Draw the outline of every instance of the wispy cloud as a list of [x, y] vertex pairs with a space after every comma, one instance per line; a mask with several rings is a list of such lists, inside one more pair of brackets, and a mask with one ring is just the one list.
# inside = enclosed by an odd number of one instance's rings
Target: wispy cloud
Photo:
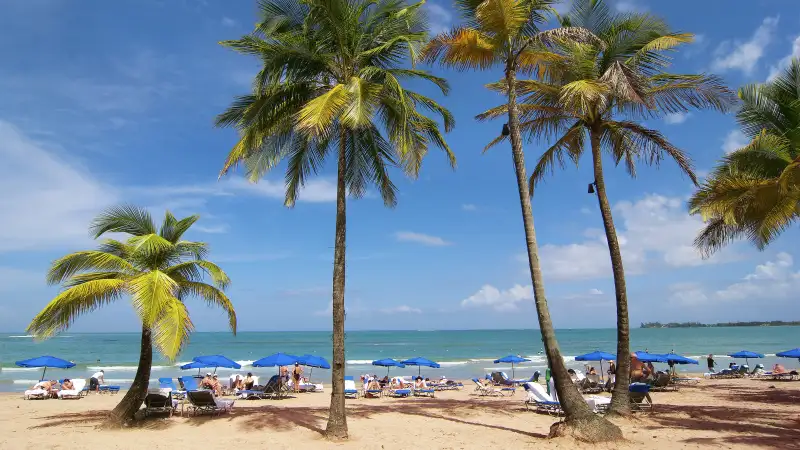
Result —
[[407, 306], [409, 305], [401, 305], [396, 307], [390, 308], [384, 308], [379, 311], [385, 314], [401, 314], [406, 313], [417, 314], [421, 314], [422, 310], [418, 308]]
[[746, 41], [725, 41], [720, 44], [715, 52], [715, 58], [712, 62], [711, 67], [712, 71], [722, 72], [732, 70], [739, 70], [746, 74], [751, 74], [764, 54], [766, 47], [773, 41], [779, 18], [777, 17], [766, 17], [750, 38]]
[[418, 243], [429, 246], [443, 246], [452, 245], [452, 243], [447, 241], [440, 237], [419, 233], [407, 231], [401, 231], [396, 233], [395, 234], [395, 238], [399, 241]]
[[691, 118], [691, 113], [685, 112], [686, 113], [677, 112], [675, 113], [667, 114], [663, 119], [666, 124], [671, 125], [675, 125], [684, 123], [690, 116]]
[[492, 285], [487, 284], [481, 287], [476, 293], [461, 301], [461, 306], [465, 308], [480, 307], [488, 307], [498, 311], [516, 311], [520, 302], [533, 300], [533, 292], [531, 284], [524, 286], [517, 284], [506, 290], [500, 290]]
[[473, 204], [462, 204], [462, 210], [467, 211], [477, 211], [477, 206]]
[[192, 229], [203, 233], [214, 234], [223, 234], [228, 232], [230, 228], [227, 224], [222, 224], [213, 226], [193, 225]]
[[749, 143], [749, 141], [745, 135], [741, 131], [737, 130], [732, 130], [727, 134], [723, 140], [722, 149], [725, 154], [729, 154], [743, 147]]
[[453, 18], [452, 13], [447, 9], [437, 4], [428, 2], [425, 5], [429, 13], [429, 22], [430, 32], [435, 35], [450, 29], [452, 24]]
[[234, 27], [238, 25], [237, 21], [231, 18], [227, 17], [223, 17], [221, 21], [221, 25], [228, 27]]
[[792, 44], [792, 48], [790, 53], [779, 60], [777, 64], [770, 67], [770, 72], [767, 81], [771, 81], [783, 72], [790, 64], [793, 58], [800, 58], [800, 35], [793, 40]]

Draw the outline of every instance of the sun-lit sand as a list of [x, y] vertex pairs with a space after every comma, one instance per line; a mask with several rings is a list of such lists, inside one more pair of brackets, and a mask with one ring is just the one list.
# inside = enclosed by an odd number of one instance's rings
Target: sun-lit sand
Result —
[[[477, 398], [470, 387], [461, 391], [437, 393], [436, 398], [391, 399], [387, 398], [348, 400], [348, 420], [351, 436], [350, 442], [335, 444], [325, 441], [321, 434], [327, 418], [328, 393], [304, 394], [284, 400], [237, 401], [232, 414], [215, 417], [194, 417], [152, 418], [129, 430], [110, 431], [94, 429], [102, 416], [120, 400], [120, 396], [95, 395], [79, 400], [24, 401], [19, 394], [0, 394], [0, 449], [117, 449], [140, 448], [170, 449], [183, 448], [309, 448], [398, 449], [421, 448], [599, 448], [565, 439], [546, 440], [550, 424], [558, 419], [524, 410], [524, 391], [520, 389], [512, 398]], [[653, 413], [638, 415], [636, 420], [619, 423], [629, 442], [600, 448], [697, 448], [707, 446], [726, 448], [764, 447], [769, 448], [800, 448], [800, 382], [782, 382], [747, 380], [704, 380], [699, 387], [683, 388], [678, 392], [653, 393]]]

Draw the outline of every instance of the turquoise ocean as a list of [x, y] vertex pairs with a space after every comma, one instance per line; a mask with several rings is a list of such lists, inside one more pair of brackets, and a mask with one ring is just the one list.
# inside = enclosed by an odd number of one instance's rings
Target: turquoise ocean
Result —
[[[386, 358], [403, 359], [422, 356], [440, 363], [441, 369], [422, 368], [423, 376], [463, 379], [480, 376], [496, 369], [512, 374], [509, 364], [493, 364], [493, 360], [509, 354], [521, 355], [532, 360], [515, 366], [516, 377], [529, 376], [536, 370], [544, 371], [546, 364], [538, 330], [473, 330], [469, 331], [347, 331], [346, 336], [347, 373], [352, 376], [367, 373], [385, 374], [387, 369], [370, 365], [372, 360]], [[48, 378], [84, 378], [104, 368], [108, 384], [128, 385], [134, 377], [139, 349], [139, 333], [89, 334], [66, 333], [40, 343], [23, 333], [0, 333], [0, 391], [23, 391], [39, 379], [42, 370], [16, 367], [15, 361], [43, 355], [50, 355], [76, 362], [72, 369], [48, 369]], [[631, 329], [632, 349], [661, 353], [672, 351], [700, 360], [700, 365], [679, 366], [679, 370], [686, 372], [704, 372], [706, 367], [705, 355], [714, 354], [718, 365], [725, 368], [733, 359], [723, 355], [741, 350], [748, 350], [766, 354], [765, 358], [757, 361], [768, 367], [778, 362], [792, 368], [798, 367], [798, 361], [775, 357], [775, 353], [800, 346], [800, 327], [733, 327], [727, 328]], [[258, 375], [273, 375], [276, 368], [252, 368], [252, 361], [277, 352], [302, 355], [308, 353], [331, 359], [331, 332], [241, 332], [235, 336], [228, 333], [198, 333], [192, 334], [190, 343], [175, 362], [166, 361], [156, 353], [151, 379], [196, 374], [197, 370], [184, 372], [178, 367], [199, 355], [222, 354], [242, 364], [242, 370], [218, 369], [220, 376], [251, 371]], [[568, 366], [582, 369], [585, 363], [573, 361], [575, 356], [596, 350], [616, 353], [615, 329], [565, 329], [556, 331], [560, 347]], [[330, 370], [314, 369], [312, 379], [318, 382], [330, 381]], [[404, 369], [392, 369], [392, 375], [417, 375], [418, 367], [408, 367]], [[757, 362], [750, 360], [751, 368]]]

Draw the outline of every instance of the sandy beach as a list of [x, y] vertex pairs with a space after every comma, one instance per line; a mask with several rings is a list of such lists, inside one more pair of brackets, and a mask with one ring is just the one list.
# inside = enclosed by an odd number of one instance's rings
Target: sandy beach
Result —
[[[231, 414], [214, 417], [195, 417], [149, 418], [133, 429], [112, 431], [94, 429], [104, 416], [122, 397], [96, 394], [80, 400], [24, 401], [19, 394], [3, 394], [0, 398], [0, 449], [37, 449], [222, 448], [234, 447], [380, 449], [433, 448], [450, 449], [497, 448], [598, 448], [566, 439], [547, 440], [548, 427], [557, 419], [525, 410], [523, 403], [526, 394], [520, 389], [513, 397], [493, 398], [477, 397], [469, 387], [459, 391], [437, 392], [436, 398], [393, 399], [389, 398], [348, 400], [348, 420], [351, 437], [349, 442], [335, 444], [325, 441], [321, 434], [327, 419], [328, 393], [309, 393], [282, 400], [237, 401]], [[628, 441], [608, 448], [699, 448], [711, 446], [726, 448], [800, 448], [800, 382], [781, 382], [738, 379], [734, 380], [703, 380], [698, 387], [681, 388], [678, 392], [652, 393], [654, 408], [652, 413], [637, 415], [634, 420], [619, 422]]]

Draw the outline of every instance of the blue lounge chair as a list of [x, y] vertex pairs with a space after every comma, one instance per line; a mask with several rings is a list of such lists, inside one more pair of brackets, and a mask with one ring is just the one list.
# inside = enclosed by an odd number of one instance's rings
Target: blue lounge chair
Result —
[[636, 411], [652, 411], [652, 402], [649, 395], [650, 385], [643, 383], [633, 383], [629, 385], [630, 400], [632, 409]]
[[409, 389], [396, 389], [390, 391], [390, 395], [393, 397], [409, 397], [412, 393], [413, 392]]
[[178, 389], [174, 382], [173, 378], [159, 378], [159, 388], [163, 390], [169, 389], [172, 396], [177, 399], [181, 399], [185, 397], [185, 391]]
[[414, 389], [414, 395], [422, 397], [425, 396], [429, 397], [434, 398], [435, 393], [435, 389], [431, 388], [427, 388], [423, 389]]
[[199, 390], [196, 379], [190, 376], [183, 376], [179, 378], [179, 379], [182, 384], [185, 391], [195, 391]]
[[101, 385], [98, 389], [100, 394], [108, 394], [113, 395], [118, 394], [121, 388], [120, 386], [116, 385]]
[[345, 388], [344, 390], [345, 398], [358, 398], [359, 394], [358, 390], [355, 386], [355, 382], [353, 376], [345, 376], [344, 379]]

